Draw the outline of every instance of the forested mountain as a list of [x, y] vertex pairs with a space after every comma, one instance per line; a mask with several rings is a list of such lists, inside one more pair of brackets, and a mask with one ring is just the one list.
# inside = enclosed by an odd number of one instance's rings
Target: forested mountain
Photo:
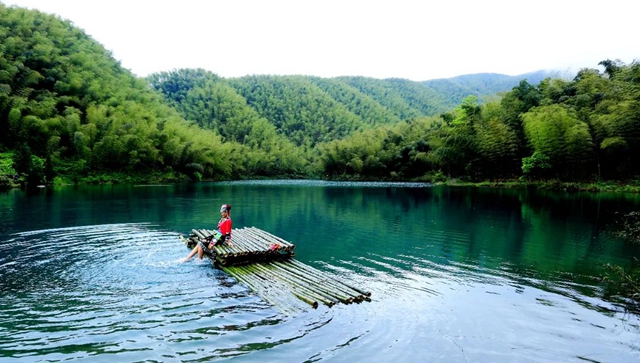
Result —
[[147, 79], [151, 85], [165, 95], [165, 99], [186, 118], [195, 122], [204, 128], [215, 130], [226, 139], [243, 143], [251, 128], [258, 122], [264, 123], [269, 132], [277, 132], [282, 143], [292, 142], [299, 146], [312, 147], [318, 143], [343, 138], [358, 130], [377, 125], [400, 122], [399, 118], [370, 98], [345, 84], [334, 80], [315, 77], [291, 76], [256, 76], [233, 79], [224, 79], [210, 72], [202, 70], [182, 69], [150, 75]]
[[[249, 127], [257, 119], [264, 120], [276, 128], [278, 133], [297, 145], [312, 148], [319, 143], [341, 139], [358, 131], [382, 125], [392, 125], [404, 120], [420, 117], [437, 115], [452, 110], [465, 96], [494, 94], [499, 91], [507, 91], [517, 84], [516, 77], [500, 75], [471, 75], [433, 83], [431, 87], [419, 82], [402, 79], [377, 79], [362, 77], [323, 78], [308, 76], [248, 76], [239, 78], [225, 79], [205, 70], [188, 70], [182, 69], [152, 75], [147, 78], [153, 87], [165, 94], [166, 99], [187, 118], [196, 122], [203, 127], [215, 130], [227, 139], [241, 142]], [[237, 117], [227, 114], [232, 110]]]
[[366, 123], [361, 117], [353, 113], [344, 105], [337, 101], [315, 84], [308, 77], [298, 76], [253, 76], [228, 80], [230, 84], [246, 99], [247, 104], [257, 111], [260, 115], [268, 120], [288, 138], [298, 145], [312, 147], [319, 142], [325, 142], [344, 137], [364, 127]]
[[605, 60], [600, 63], [605, 72], [595, 69], [583, 69], [571, 80], [547, 78], [535, 86], [523, 80], [498, 101], [480, 104], [475, 97], [468, 97], [454, 110], [437, 117], [418, 118], [391, 126], [360, 132], [348, 138], [321, 145], [320, 168], [329, 176], [369, 179], [387, 178], [405, 180], [418, 177], [429, 180], [451, 177], [476, 180], [526, 178], [541, 180], [617, 180], [635, 178], [640, 174], [640, 159], [635, 157], [640, 151], [640, 62], [625, 65], [618, 61]]
[[481, 101], [488, 97], [493, 96], [499, 93], [508, 91], [519, 84], [520, 81], [525, 80], [530, 84], [537, 84], [546, 78], [556, 76], [555, 72], [541, 70], [520, 75], [514, 76], [492, 73], [485, 73], [464, 75], [443, 79], [436, 79], [420, 82], [424, 85], [432, 89], [443, 98], [448, 109], [452, 109], [457, 105], [461, 103], [464, 98], [471, 95], [475, 96]]
[[418, 82], [400, 79], [392, 79], [382, 80], [364, 77], [338, 77], [337, 79], [359, 90], [360, 92], [369, 96], [391, 112], [399, 119], [404, 120], [420, 116], [433, 115], [448, 110], [447, 106], [443, 104], [441, 97], [432, 90], [426, 87], [422, 87]]
[[[134, 176], [147, 180], [224, 179], [295, 177], [383, 180], [435, 180], [447, 177], [478, 180], [521, 178], [577, 180], [633, 178], [640, 174], [640, 160], [634, 157], [640, 150], [640, 63], [625, 64], [608, 60], [601, 62], [602, 69], [582, 69], [573, 80], [546, 78], [534, 84], [541, 73], [526, 75], [529, 82], [502, 75], [473, 75], [423, 82], [395, 79], [380, 80], [362, 77], [254, 76], [226, 79], [201, 69], [185, 69], [162, 72], [141, 80], [122, 67], [107, 50], [69, 22], [35, 11], [0, 5], [0, 185], [10, 183], [8, 175], [19, 175], [31, 184], [45, 182], [93, 182], [132, 181]], [[478, 96], [510, 88], [503, 96], [478, 102]]]
[[378, 102], [370, 95], [362, 92], [356, 88], [338, 79], [332, 78], [309, 77], [310, 81], [315, 84], [332, 98], [343, 105], [350, 111], [361, 118], [366, 125], [373, 126], [388, 124], [394, 124], [402, 120], [400, 116], [392, 109], [386, 107], [382, 104]]
[[[440, 100], [437, 94], [418, 83], [406, 80], [379, 80], [361, 77], [345, 77], [329, 79], [307, 76], [251, 76], [228, 79], [221, 78], [210, 72], [189, 70], [176, 70], [148, 76], [152, 86], [163, 93], [168, 101], [178, 109], [186, 118], [194, 120], [203, 127], [216, 130], [229, 139], [240, 140], [243, 134], [243, 127], [236, 131], [228, 130], [230, 124], [251, 124], [255, 118], [266, 120], [282, 135], [297, 145], [312, 149], [316, 144], [343, 138], [356, 131], [387, 124], [394, 124], [409, 118], [435, 114], [446, 111], [445, 107], [439, 105]], [[221, 93], [226, 95], [226, 100], [235, 99], [234, 112], [244, 116], [233, 120], [219, 111], [230, 107], [222, 105]]]
[[[251, 143], [223, 142], [218, 133], [205, 130], [187, 121], [164, 100], [161, 94], [149, 88], [146, 80], [137, 78], [121, 66], [103, 47], [67, 21], [36, 11], [0, 5], [0, 152], [9, 152], [0, 155], [4, 183], [8, 174], [18, 174], [32, 183], [52, 181], [55, 176], [64, 178], [60, 182], [79, 181], [110, 181], [109, 174], [162, 174], [161, 178], [179, 179], [185, 176], [223, 179], [238, 178], [248, 175], [300, 174], [307, 159], [298, 155], [292, 144], [278, 140], [274, 129], [265, 122], [256, 122], [241, 132], [251, 139]], [[14, 160], [11, 168], [4, 161], [8, 154]], [[244, 115], [237, 115], [230, 111], [231, 116], [244, 120]], [[236, 100], [231, 97], [227, 102], [233, 105]], [[214, 92], [225, 93], [223, 88]]]

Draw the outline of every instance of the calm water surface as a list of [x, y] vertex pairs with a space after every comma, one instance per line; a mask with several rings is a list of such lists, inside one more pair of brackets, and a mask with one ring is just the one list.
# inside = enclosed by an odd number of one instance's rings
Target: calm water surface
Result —
[[[85, 361], [90, 362], [175, 362], [232, 360], [242, 362], [364, 362], [640, 362], [640, 321], [607, 295], [607, 286], [600, 281], [605, 263], [629, 266], [631, 256], [640, 256], [640, 249], [611, 236], [614, 213], [639, 209], [639, 197], [620, 194], [572, 194], [511, 190], [435, 187], [416, 184], [384, 184], [277, 181], [177, 185], [54, 187], [27, 193], [13, 190], [0, 195], [0, 361], [15, 362]], [[232, 203], [234, 227], [256, 226], [297, 244], [295, 258], [372, 292], [372, 302], [304, 310], [288, 316], [207, 262], [177, 263], [188, 251], [177, 237], [195, 228], [212, 228], [219, 217], [218, 209], [221, 203]]]

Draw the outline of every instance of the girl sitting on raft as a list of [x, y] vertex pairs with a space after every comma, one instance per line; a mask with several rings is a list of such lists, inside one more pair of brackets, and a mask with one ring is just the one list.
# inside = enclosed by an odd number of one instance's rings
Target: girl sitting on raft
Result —
[[223, 204], [220, 210], [221, 218], [218, 224], [219, 239], [211, 238], [206, 245], [204, 241], [198, 241], [198, 243], [192, 250], [188, 256], [180, 262], [185, 262], [189, 260], [197, 254], [199, 259], [202, 259], [204, 254], [212, 255], [213, 251], [213, 247], [216, 245], [225, 242], [228, 246], [232, 246], [231, 241], [232, 221], [230, 215], [231, 205], [227, 204]]

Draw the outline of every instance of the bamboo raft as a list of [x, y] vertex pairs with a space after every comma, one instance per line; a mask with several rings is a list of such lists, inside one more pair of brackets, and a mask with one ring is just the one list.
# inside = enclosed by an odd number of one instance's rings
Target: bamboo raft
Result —
[[[225, 244], [215, 246], [213, 254], [207, 255], [215, 265], [245, 285], [264, 299], [286, 313], [296, 310], [296, 304], [292, 302], [292, 296], [315, 308], [322, 304], [330, 307], [338, 303], [348, 304], [370, 301], [371, 293], [352, 286], [337, 278], [294, 259], [295, 245], [263, 230], [253, 227], [233, 229], [231, 247]], [[180, 236], [189, 248], [193, 248], [199, 242], [214, 234], [212, 230], [194, 229], [188, 239]]]

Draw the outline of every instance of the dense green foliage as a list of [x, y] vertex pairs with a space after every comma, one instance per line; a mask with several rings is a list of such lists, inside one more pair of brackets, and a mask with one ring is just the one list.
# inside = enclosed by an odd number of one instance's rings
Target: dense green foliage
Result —
[[[454, 111], [441, 114], [439, 118], [417, 118], [408, 122], [394, 125], [384, 133], [362, 133], [322, 146], [324, 151], [320, 158], [321, 167], [331, 177], [386, 178], [409, 179], [421, 174], [427, 178], [441, 170], [449, 177], [473, 180], [528, 178], [578, 181], [597, 180], [617, 180], [635, 178], [640, 172], [640, 160], [634, 157], [640, 150], [640, 63], [624, 64], [607, 60], [600, 63], [605, 67], [604, 73], [594, 69], [582, 69], [572, 81], [546, 78], [536, 87], [523, 80], [499, 101], [479, 104], [473, 96], [465, 98]], [[404, 165], [411, 165], [411, 173], [398, 169], [399, 161]], [[376, 168], [358, 166], [380, 164]]]
[[422, 84], [435, 90], [445, 101], [448, 109], [452, 109], [461, 102], [465, 98], [470, 95], [476, 96], [479, 100], [488, 101], [496, 94], [509, 90], [518, 85], [519, 82], [524, 79], [531, 84], [537, 84], [546, 78], [554, 76], [550, 71], [538, 71], [515, 76], [510, 76], [501, 74], [487, 73], [465, 75], [444, 79], [435, 79], [422, 82]]
[[[225, 79], [202, 69], [185, 69], [162, 72], [141, 80], [122, 67], [103, 47], [69, 22], [36, 11], [0, 6], [0, 152], [11, 152], [13, 172], [20, 174], [20, 182], [105, 182], [122, 180], [122, 175], [161, 180], [237, 179], [263, 177], [321, 177], [342, 179], [435, 180], [454, 178], [473, 180], [619, 180], [637, 176], [640, 160], [633, 157], [640, 149], [640, 64], [602, 61], [603, 71], [585, 68], [572, 80], [545, 78], [536, 85], [508, 76], [485, 74], [422, 82], [394, 79], [379, 80], [365, 77], [255, 76]], [[512, 88], [495, 102], [482, 96]], [[539, 80], [543, 73], [528, 74], [529, 80]]]
[[[117, 172], [136, 174], [164, 174], [160, 179], [207, 178], [217, 179], [240, 178], [246, 175], [263, 176], [300, 173], [303, 164], [287, 149], [288, 144], [267, 137], [275, 132], [264, 120], [247, 125], [231, 123], [231, 127], [246, 129], [227, 131], [244, 135], [242, 142], [223, 142], [218, 129], [207, 131], [187, 121], [164, 101], [162, 96], [149, 88], [146, 82], [122, 68], [104, 48], [70, 23], [40, 12], [0, 6], [0, 136], [0, 149], [15, 150], [14, 168], [30, 182], [50, 182], [56, 174], [62, 182], [86, 180], [104, 182]], [[238, 100], [226, 94], [223, 86], [212, 90], [221, 98], [216, 104], [229, 104], [231, 109], [221, 111], [226, 117], [250, 123], [252, 119], [236, 112], [233, 107]]]
[[[319, 143], [341, 139], [360, 131], [383, 125], [392, 125], [412, 118], [437, 115], [455, 107], [461, 99], [454, 103], [452, 98], [443, 97], [444, 92], [439, 87], [440, 83], [434, 83], [433, 88], [423, 83], [400, 79], [381, 80], [363, 77], [342, 77], [326, 79], [308, 76], [250, 76], [232, 79], [225, 79], [207, 71], [182, 69], [151, 75], [148, 79], [152, 86], [163, 93], [166, 99], [187, 118], [194, 120], [203, 127], [214, 129], [229, 140], [242, 140], [257, 119], [263, 119], [275, 127], [276, 131], [297, 145], [312, 149]], [[482, 77], [484, 87], [478, 86], [478, 78], [468, 77], [446, 85], [447, 90], [454, 89], [467, 95], [480, 95], [490, 92], [506, 91], [516, 84], [515, 77], [496, 75]], [[228, 117], [229, 110], [239, 117]]]
[[13, 152], [8, 152], [6, 153], [0, 153], [0, 190], [9, 188], [15, 185], [17, 181], [15, 178], [17, 175], [17, 173], [13, 167]]
[[188, 120], [192, 121], [204, 129], [212, 130], [222, 136], [223, 142], [239, 143], [243, 153], [248, 153], [247, 166], [242, 171], [238, 168], [236, 177], [244, 177], [248, 175], [278, 176], [287, 175], [302, 175], [309, 158], [303, 148], [298, 148], [286, 137], [278, 133], [278, 129], [265, 118], [246, 104], [246, 100], [235, 91], [226, 81], [212, 73], [202, 70], [185, 69], [155, 74], [148, 77], [150, 85], [164, 94], [166, 100]]

